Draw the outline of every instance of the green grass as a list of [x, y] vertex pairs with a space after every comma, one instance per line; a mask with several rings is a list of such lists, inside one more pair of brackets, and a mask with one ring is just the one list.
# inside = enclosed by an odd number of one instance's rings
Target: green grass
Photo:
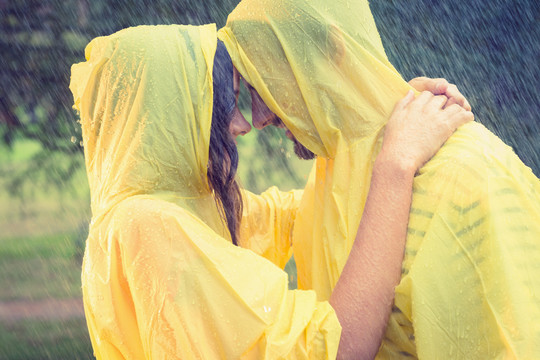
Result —
[[[47, 184], [44, 177], [47, 171], [38, 171], [38, 175], [30, 178], [21, 185], [22, 194], [13, 194], [8, 186], [0, 188], [0, 265], [0, 301], [29, 300], [36, 300], [48, 298], [65, 298], [80, 297], [80, 263], [83, 244], [84, 231], [79, 231], [87, 222], [89, 209], [86, 177], [82, 169], [66, 184]], [[17, 140], [10, 151], [4, 148], [0, 152], [0, 171], [8, 176], [0, 182], [4, 186], [8, 183], [11, 170], [28, 167], [34, 156], [43, 150], [37, 142], [28, 140]], [[64, 155], [54, 159], [60, 161], [68, 161]]]
[[[72, 298], [81, 297], [80, 264], [80, 241], [76, 241], [81, 235], [77, 233], [63, 235], [50, 235], [12, 238], [0, 240], [0, 282], [1, 286], [0, 301], [19, 301]], [[51, 320], [37, 319], [26, 319], [14, 321], [0, 322], [0, 359], [12, 360], [19, 359], [92, 359], [93, 353], [84, 317], [79, 318]]]
[[[26, 140], [17, 140], [11, 150], [0, 148], [0, 172], [7, 176], [0, 181], [0, 293], [0, 302], [28, 302], [52, 299], [81, 298], [81, 259], [85, 234], [84, 230], [89, 214], [88, 188], [85, 172], [81, 168], [68, 183], [49, 181], [45, 170], [33, 175], [21, 185], [22, 194], [14, 194], [8, 186], [9, 177], [14, 171], [29, 168], [32, 160], [43, 149], [37, 142]], [[71, 319], [31, 319], [0, 321], [0, 359], [12, 360], [19, 359], [91, 359], [93, 354], [84, 317]], [[59, 155], [54, 157], [53, 161], [60, 162], [69, 160]]]
[[0, 283], [2, 287], [0, 294], [0, 301], [27, 300], [36, 300], [48, 298], [72, 298], [81, 296], [80, 268], [81, 268], [80, 258], [82, 244], [77, 233], [65, 235], [53, 235], [5, 239], [0, 242]]
[[13, 323], [0, 323], [0, 359], [10, 360], [67, 359], [93, 359], [93, 353], [84, 318], [76, 319], [57, 321], [48, 321], [26, 320]]
[[48, 235], [25, 238], [17, 238], [5, 239], [0, 242], [0, 258], [18, 259], [25, 260], [37, 257], [44, 258], [51, 258], [55, 257], [68, 258], [74, 254], [75, 250], [71, 239], [71, 235]]

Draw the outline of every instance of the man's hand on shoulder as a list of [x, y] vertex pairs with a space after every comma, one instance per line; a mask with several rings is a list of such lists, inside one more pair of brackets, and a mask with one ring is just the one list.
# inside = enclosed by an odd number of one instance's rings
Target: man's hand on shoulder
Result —
[[419, 92], [426, 91], [433, 93], [435, 95], [444, 95], [449, 99], [443, 108], [456, 104], [468, 111], [471, 111], [471, 107], [469, 103], [459, 90], [456, 85], [449, 83], [446, 79], [440, 78], [417, 77], [409, 81], [409, 84]]

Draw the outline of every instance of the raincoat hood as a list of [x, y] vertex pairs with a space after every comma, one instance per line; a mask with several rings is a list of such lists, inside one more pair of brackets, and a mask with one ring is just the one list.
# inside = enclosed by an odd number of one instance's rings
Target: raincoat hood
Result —
[[216, 45], [216, 29], [214, 24], [203, 26], [142, 26], [126, 29], [109, 36], [95, 38], [89, 43], [85, 51], [86, 61], [72, 66], [72, 74], [70, 88], [74, 96], [75, 108], [79, 111], [82, 125], [85, 158], [91, 193], [91, 202], [94, 219], [98, 218], [120, 201], [134, 195], [148, 195], [176, 203], [187, 208], [202, 217], [209, 211], [214, 215], [214, 206], [207, 180], [207, 167], [212, 111], [212, 68]]
[[395, 104], [410, 88], [387, 59], [367, 1], [335, 1], [330, 7], [325, 0], [306, 1], [278, 0], [243, 0], [229, 16], [226, 26], [219, 31], [219, 36], [226, 44], [236, 67], [242, 75], [259, 93], [270, 109], [279, 116], [299, 141], [318, 156], [335, 158], [337, 153], [355, 143], [363, 142], [368, 150], [378, 137]]

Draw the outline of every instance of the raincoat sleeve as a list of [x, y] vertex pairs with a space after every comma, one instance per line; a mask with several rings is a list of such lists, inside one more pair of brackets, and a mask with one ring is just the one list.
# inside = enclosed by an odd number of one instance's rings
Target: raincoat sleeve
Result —
[[183, 358], [220, 359], [331, 359], [336, 357], [341, 328], [334, 311], [327, 302], [317, 302], [314, 291], [288, 290], [286, 273], [253, 252], [233, 245], [219, 236], [196, 217], [174, 204], [148, 199], [126, 201], [115, 217], [115, 228], [120, 230], [118, 236], [121, 271], [126, 280], [132, 303], [137, 318], [138, 330], [146, 358], [161, 359]]
[[297, 210], [303, 193], [301, 190], [294, 190], [287, 192], [281, 192], [275, 187], [271, 187], [260, 195], [256, 195], [244, 189], [243, 194], [244, 208], [240, 234], [240, 243], [242, 247], [249, 249], [271, 261], [279, 267], [284, 268], [292, 253], [292, 232]]
[[540, 183], [528, 167], [523, 165], [511, 149], [478, 123], [471, 123], [458, 130], [432, 161], [422, 168], [415, 180], [402, 280], [396, 289], [395, 306], [378, 359], [389, 359], [407, 355], [425, 359], [536, 359], [540, 353], [540, 309], [538, 297], [540, 290], [540, 222]]

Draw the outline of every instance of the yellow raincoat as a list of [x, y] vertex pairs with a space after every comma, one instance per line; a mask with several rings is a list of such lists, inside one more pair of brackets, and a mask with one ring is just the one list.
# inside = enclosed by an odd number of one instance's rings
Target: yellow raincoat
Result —
[[[92, 220], [86, 247], [82, 275], [84, 305], [89, 331], [96, 357], [102, 359], [260, 359], [295, 358], [328, 359], [335, 358], [341, 329], [334, 311], [327, 302], [318, 302], [314, 291], [288, 291], [286, 273], [254, 252], [232, 244], [226, 227], [220, 219], [206, 176], [212, 109], [212, 69], [217, 40], [215, 24], [198, 27], [172, 25], [129, 28], [109, 36], [96, 38], [86, 47], [86, 62], [73, 65], [70, 86], [81, 118], [86, 165], [91, 190]], [[262, 197], [254, 197], [248, 206], [261, 220], [274, 221], [277, 229], [287, 235], [274, 234], [277, 251], [266, 249], [264, 244], [248, 238], [241, 241], [280, 264], [289, 256], [288, 240], [296, 203], [296, 193], [281, 194], [272, 190]], [[246, 223], [242, 233], [250, 229], [257, 233], [252, 223]], [[281, 208], [291, 208], [282, 215], [274, 213]], [[270, 231], [266, 229], [259, 232], [269, 235]]]
[[[540, 182], [506, 145], [479, 123], [470, 123], [459, 129], [439, 152], [419, 173], [415, 180], [402, 281], [396, 289], [395, 307], [379, 355], [380, 359], [413, 356], [428, 359], [540, 358]], [[315, 289], [320, 300], [328, 299], [345, 264], [358, 228], [369, 186], [373, 162], [380, 148], [385, 124], [395, 104], [410, 88], [387, 58], [366, 0], [243, 0], [230, 15], [226, 26], [217, 34], [225, 43], [237, 69], [258, 92], [272, 111], [279, 116], [298, 140], [318, 156], [303, 196], [294, 226], [293, 245], [300, 289]]]

